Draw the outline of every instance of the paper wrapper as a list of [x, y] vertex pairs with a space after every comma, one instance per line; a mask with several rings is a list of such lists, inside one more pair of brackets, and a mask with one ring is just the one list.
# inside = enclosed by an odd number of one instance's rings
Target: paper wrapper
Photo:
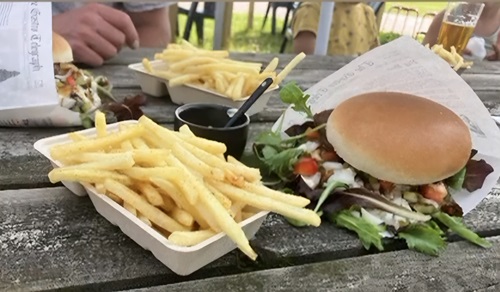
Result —
[[76, 126], [81, 125], [79, 114], [59, 106], [59, 98], [56, 90], [52, 52], [52, 11], [50, 2], [1, 2], [0, 7], [0, 39], [4, 45], [0, 46], [0, 126], [26, 127], [31, 126]]
[[[79, 113], [70, 110], [60, 106], [50, 106], [46, 107], [36, 107], [31, 110], [28, 108], [24, 108], [9, 112], [9, 119], [0, 111], [1, 118], [0, 119], [0, 126], [9, 127], [68, 127], [81, 126], [82, 122]], [[34, 116], [38, 116], [42, 111], [43, 115], [35, 118]], [[33, 110], [33, 115], [29, 114]]]
[[[500, 175], [500, 132], [484, 105], [467, 83], [450, 67], [448, 63], [410, 37], [404, 36], [364, 54], [334, 73], [314, 85], [305, 92], [310, 95], [308, 103], [314, 113], [334, 108], [343, 101], [351, 97], [368, 92], [392, 91], [403, 92], [425, 97], [442, 104], [460, 115], [469, 126], [473, 142], [473, 147], [479, 151], [473, 159], [483, 159], [494, 168], [494, 172], [488, 175], [481, 189], [470, 193], [465, 190], [452, 194], [455, 201], [462, 207], [464, 214], [469, 212], [479, 204], [495, 186]], [[295, 112], [289, 107], [273, 126], [274, 130], [278, 128], [283, 119], [283, 130], [297, 124], [301, 124], [307, 119], [305, 115]]]

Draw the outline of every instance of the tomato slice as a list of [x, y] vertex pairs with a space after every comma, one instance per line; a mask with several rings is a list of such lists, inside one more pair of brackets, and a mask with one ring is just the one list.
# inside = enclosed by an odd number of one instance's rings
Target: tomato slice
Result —
[[302, 157], [294, 166], [294, 173], [300, 175], [309, 176], [313, 175], [318, 172], [319, 168], [318, 164], [316, 160], [310, 157]]
[[70, 86], [74, 87], [76, 86], [76, 82], [73, 76], [71, 75], [69, 76], [68, 76], [66, 80], [67, 80], [67, 82]]
[[421, 194], [426, 198], [434, 201], [438, 203], [442, 203], [447, 195], [448, 193], [446, 188], [442, 182], [437, 183], [433, 184], [428, 184], [421, 187]]

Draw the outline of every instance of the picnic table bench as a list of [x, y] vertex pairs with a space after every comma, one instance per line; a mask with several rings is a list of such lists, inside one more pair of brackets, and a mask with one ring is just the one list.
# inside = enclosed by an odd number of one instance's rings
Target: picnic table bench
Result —
[[[51, 168], [50, 162], [34, 150], [33, 143], [41, 138], [68, 132], [75, 128], [0, 128], [0, 290], [34, 291], [62, 289], [67, 290], [116, 291], [133, 289], [159, 291], [319, 291], [336, 289], [354, 291], [500, 291], [500, 184], [495, 188], [481, 204], [464, 218], [466, 224], [493, 243], [491, 249], [482, 249], [453, 236], [447, 248], [439, 257], [432, 257], [409, 250], [402, 244], [389, 245], [384, 252], [366, 251], [356, 236], [327, 222], [316, 228], [297, 228], [290, 225], [280, 216], [270, 214], [251, 243], [259, 256], [256, 262], [249, 260], [240, 251], [235, 250], [189, 276], [178, 276], [171, 271], [96, 212], [89, 198], [76, 196], [60, 184], [54, 185], [49, 182], [47, 175]], [[141, 49], [134, 51], [124, 51], [105, 65], [91, 71], [108, 76], [114, 86], [113, 93], [119, 98], [140, 94], [141, 90], [132, 71], [127, 69], [128, 64], [138, 62], [144, 57], [153, 57], [156, 50]], [[462, 74], [463, 79], [471, 86], [492, 114], [500, 115], [500, 62], [477, 63]], [[286, 79], [295, 81], [303, 88], [307, 88], [349, 62], [351, 58], [320, 56], [308, 56]], [[275, 92], [265, 111], [252, 117], [247, 151], [258, 133], [272, 126], [285, 107]], [[160, 124], [172, 128], [175, 106], [166, 98], [149, 98], [144, 110], [145, 114]], [[240, 60], [268, 63], [274, 54], [236, 53], [231, 56]], [[281, 65], [289, 62], [293, 55], [279, 55]]]

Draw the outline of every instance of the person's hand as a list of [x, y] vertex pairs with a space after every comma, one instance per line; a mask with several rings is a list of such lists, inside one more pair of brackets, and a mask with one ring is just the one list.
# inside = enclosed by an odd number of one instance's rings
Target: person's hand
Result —
[[80, 8], [62, 13], [53, 17], [53, 30], [64, 37], [70, 44], [72, 48], [75, 61], [84, 63], [88, 65], [95, 66], [102, 65], [104, 61], [116, 55], [125, 44], [134, 49], [139, 47], [139, 38], [138, 33], [131, 19], [126, 13], [105, 5], [99, 4], [89, 4]]

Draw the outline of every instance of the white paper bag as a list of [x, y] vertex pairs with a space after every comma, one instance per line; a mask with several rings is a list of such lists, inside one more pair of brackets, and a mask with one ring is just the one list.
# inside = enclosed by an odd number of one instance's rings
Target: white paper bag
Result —
[[59, 99], [55, 84], [52, 51], [52, 11], [50, 2], [0, 2], [0, 126], [66, 126], [81, 125], [79, 114], [59, 106]]
[[[454, 199], [462, 208], [465, 214], [477, 206], [487, 195], [495, 185], [500, 175], [500, 132], [485, 106], [472, 89], [443, 59], [410, 37], [404, 36], [389, 43], [367, 52], [305, 91], [310, 97], [308, 102], [314, 113], [335, 108], [341, 102], [351, 97], [367, 92], [394, 91], [408, 93], [428, 98], [446, 106], [461, 116], [464, 121], [469, 125], [473, 142], [473, 147], [479, 151], [474, 159], [483, 159], [494, 168], [494, 172], [488, 175], [482, 188], [471, 193], [464, 190], [452, 195]], [[303, 114], [295, 112], [289, 107], [273, 126], [274, 131], [278, 128], [283, 118], [283, 131], [294, 124], [302, 124], [306, 118]]]

